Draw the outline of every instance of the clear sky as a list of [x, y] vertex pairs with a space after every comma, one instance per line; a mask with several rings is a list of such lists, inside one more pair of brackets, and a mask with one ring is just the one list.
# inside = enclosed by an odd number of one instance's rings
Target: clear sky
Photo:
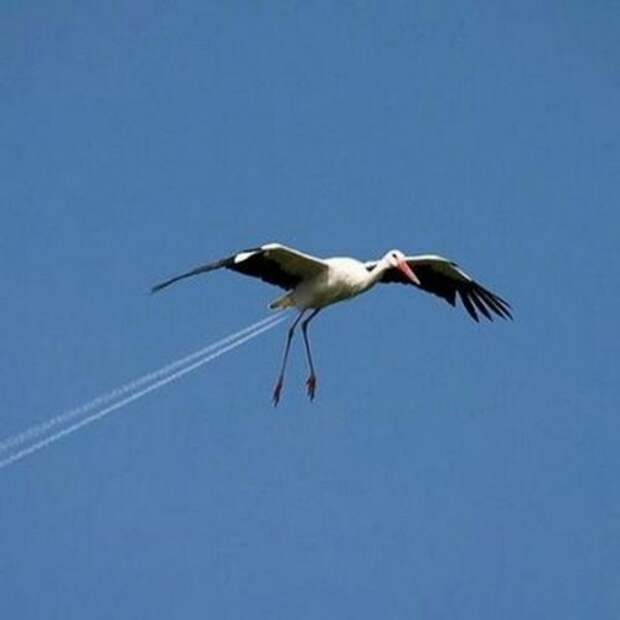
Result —
[[16, 433], [261, 318], [279, 290], [231, 273], [215, 273], [151, 297], [147, 288], [168, 275], [246, 247], [277, 240], [319, 255], [377, 258], [390, 248], [446, 255], [513, 304], [516, 321], [474, 324], [463, 311], [407, 287], [389, 286], [326, 312], [313, 323], [319, 394], [312, 405], [304, 395], [305, 366], [301, 346], [294, 348], [281, 406], [275, 411], [269, 402], [285, 333], [278, 328], [173, 385], [0, 472], [0, 605], [2, 617], [23, 619], [246, 618], [568, 618], [618, 619], [620, 612], [619, 370], [620, 10], [616, 2], [203, 2], [4, 1], [0, 10], [0, 113], [2, 337], [0, 438]]

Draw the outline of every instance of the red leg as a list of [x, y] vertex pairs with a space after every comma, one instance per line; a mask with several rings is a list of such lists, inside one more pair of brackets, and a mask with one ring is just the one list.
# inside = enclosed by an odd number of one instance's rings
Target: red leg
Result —
[[305, 310], [302, 310], [289, 329], [287, 335], [281, 368], [273, 393], [273, 402], [274, 406], [277, 406], [280, 400], [284, 379], [285, 370], [286, 366], [291, 343], [295, 329], [305, 312]]
[[311, 401], [314, 399], [316, 391], [316, 384], [317, 384], [311, 352], [307, 331], [309, 322], [319, 313], [320, 309], [316, 309], [311, 314], [302, 324], [302, 330], [305, 346], [310, 373], [310, 374], [306, 382], [307, 393]]

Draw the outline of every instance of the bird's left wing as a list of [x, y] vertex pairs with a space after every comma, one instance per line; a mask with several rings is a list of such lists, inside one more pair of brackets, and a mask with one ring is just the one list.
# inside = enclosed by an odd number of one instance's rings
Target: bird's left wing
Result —
[[217, 269], [224, 268], [257, 278], [287, 290], [294, 289], [301, 280], [315, 276], [328, 268], [328, 263], [318, 258], [277, 243], [270, 243], [262, 246], [241, 251], [228, 257], [195, 268], [156, 285], [152, 288], [152, 292], [158, 291], [182, 279], [196, 275], [206, 273]]
[[[492, 320], [492, 313], [504, 318], [512, 319], [511, 305], [503, 299], [480, 285], [458, 267], [456, 263], [442, 257], [434, 255], [406, 256], [406, 261], [420, 281], [419, 285], [413, 283], [398, 269], [392, 268], [385, 271], [380, 281], [384, 283], [393, 283], [412, 284], [425, 291], [441, 297], [453, 306], [456, 305], [457, 292], [468, 313], [475, 321], [479, 320], [478, 313], [484, 315], [487, 319]], [[368, 270], [372, 270], [376, 266], [377, 262], [370, 262], [365, 264]]]

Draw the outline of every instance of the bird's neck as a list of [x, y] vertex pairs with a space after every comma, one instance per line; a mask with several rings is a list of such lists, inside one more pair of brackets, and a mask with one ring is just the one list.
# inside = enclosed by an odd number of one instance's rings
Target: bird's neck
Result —
[[380, 281], [385, 271], [389, 269], [390, 267], [389, 263], [386, 260], [382, 259], [377, 264], [374, 269], [368, 272], [367, 283], [367, 289], [373, 286]]

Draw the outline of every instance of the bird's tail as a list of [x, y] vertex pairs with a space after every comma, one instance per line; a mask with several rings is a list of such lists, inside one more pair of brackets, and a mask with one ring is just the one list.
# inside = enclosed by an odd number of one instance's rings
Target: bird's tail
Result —
[[285, 309], [291, 307], [295, 305], [293, 301], [291, 292], [289, 292], [270, 303], [269, 308], [274, 310]]

